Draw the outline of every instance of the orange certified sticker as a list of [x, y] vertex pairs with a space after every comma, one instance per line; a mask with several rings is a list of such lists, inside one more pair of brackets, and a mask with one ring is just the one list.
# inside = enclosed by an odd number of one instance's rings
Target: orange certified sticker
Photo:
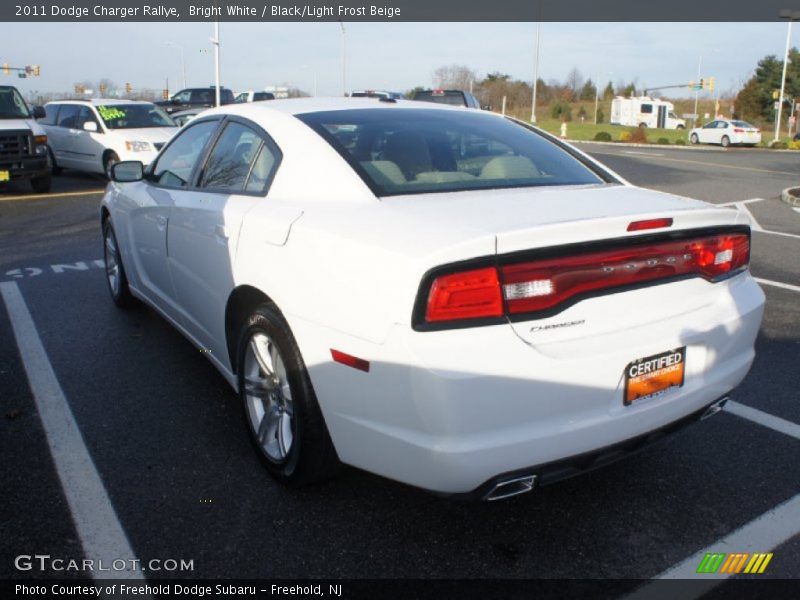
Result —
[[636, 360], [628, 364], [625, 369], [625, 379], [624, 404], [628, 405], [637, 400], [653, 397], [673, 388], [681, 387], [684, 383], [686, 346]]
[[10, 172], [6, 170], [0, 170], [0, 182], [10, 181]]

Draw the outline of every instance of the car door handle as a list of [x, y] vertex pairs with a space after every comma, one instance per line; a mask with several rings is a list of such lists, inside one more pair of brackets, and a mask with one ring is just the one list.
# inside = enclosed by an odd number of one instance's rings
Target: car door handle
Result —
[[168, 221], [168, 217], [164, 215], [157, 215], [156, 217], [156, 221], [158, 229], [162, 231], [166, 228]]
[[215, 227], [215, 234], [218, 240], [222, 242], [227, 242], [229, 238], [229, 232], [228, 228], [223, 225], [217, 224]]

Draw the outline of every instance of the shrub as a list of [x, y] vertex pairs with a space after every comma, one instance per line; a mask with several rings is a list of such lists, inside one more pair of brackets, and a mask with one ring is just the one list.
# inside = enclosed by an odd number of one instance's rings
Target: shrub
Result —
[[599, 108], [597, 112], [597, 123], [600, 124], [604, 122], [604, 114], [603, 110]]
[[595, 141], [608, 142], [612, 141], [612, 137], [611, 134], [605, 131], [600, 131], [595, 134], [594, 139]]
[[788, 145], [788, 148], [792, 150], [800, 150], [800, 140], [793, 140], [795, 141], [790, 141]]
[[557, 101], [551, 105], [551, 117], [555, 119], [562, 120], [571, 121], [572, 117], [571, 106], [565, 102]]
[[640, 143], [644, 144], [648, 143], [646, 128], [640, 127], [635, 129], [631, 135], [630, 142], [635, 143]]
[[771, 142], [769, 147], [773, 149], [786, 149], [788, 148], [787, 143], [779, 140]]
[[577, 114], [578, 118], [583, 119], [584, 120], [587, 115], [586, 109], [582, 106], [580, 106]]
[[630, 142], [632, 138], [632, 133], [628, 131], [624, 131], [620, 133], [619, 140], [621, 142]]
[[676, 146], [677, 145], [686, 145], [686, 140], [682, 138], [680, 138], [675, 141]]
[[656, 143], [662, 145], [667, 145], [670, 143], [668, 139], [663, 137], [660, 138], [659, 137]]

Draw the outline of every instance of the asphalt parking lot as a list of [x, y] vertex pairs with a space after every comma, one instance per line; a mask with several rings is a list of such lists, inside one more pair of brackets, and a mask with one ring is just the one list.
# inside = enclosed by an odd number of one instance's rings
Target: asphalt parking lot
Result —
[[[694, 570], [704, 552], [774, 552], [764, 578], [800, 578], [800, 370], [800, 213], [778, 200], [781, 189], [800, 184], [800, 161], [796, 154], [750, 150], [714, 151], [629, 148], [586, 144], [581, 147], [637, 185], [710, 201], [749, 213], [754, 229], [751, 269], [766, 293], [767, 303], [754, 366], [727, 410], [628, 460], [505, 502], [483, 503], [444, 500], [354, 469], [344, 469], [338, 479], [312, 488], [291, 491], [274, 484], [250, 448], [236, 396], [199, 351], [149, 309], [119, 312], [109, 300], [104, 280], [98, 210], [104, 181], [70, 172], [55, 179], [54, 194], [33, 198], [24, 185], [12, 185], [0, 194], [0, 341], [0, 452], [2, 467], [0, 577], [84, 576], [79, 574], [15, 570], [13, 558], [24, 553], [79, 559], [122, 539], [139, 560], [162, 559], [193, 560], [192, 572], [160, 571], [156, 577], [261, 578], [649, 578]], [[71, 464], [71, 481], [99, 482], [113, 511], [103, 517], [112, 531], [87, 531], [85, 519], [69, 503], [50, 453], [70, 453], [63, 440], [48, 440], [35, 390], [46, 389], [70, 409], [91, 461], [89, 465]], [[29, 383], [25, 364], [51, 368], [52, 377]], [[33, 326], [20, 342], [12, 327], [27, 313]], [[25, 354], [19, 345], [38, 341], [43, 355]]]

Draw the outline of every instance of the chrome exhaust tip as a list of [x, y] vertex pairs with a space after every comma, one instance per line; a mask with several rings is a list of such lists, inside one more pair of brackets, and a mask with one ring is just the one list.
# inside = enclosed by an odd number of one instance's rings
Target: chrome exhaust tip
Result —
[[527, 475], [498, 482], [483, 498], [486, 501], [492, 501], [505, 499], [532, 491], [536, 481], [536, 475]]
[[704, 411], [700, 417], [700, 420], [704, 420], [716, 414], [722, 410], [726, 403], [732, 398], [726, 396], [721, 398], [713, 403]]

